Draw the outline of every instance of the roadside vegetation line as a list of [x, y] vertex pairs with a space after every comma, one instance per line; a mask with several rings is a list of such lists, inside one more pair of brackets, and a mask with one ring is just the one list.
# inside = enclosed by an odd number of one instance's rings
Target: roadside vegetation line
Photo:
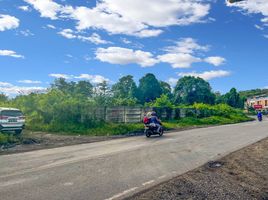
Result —
[[104, 200], [113, 200], [121, 197], [125, 195], [138, 189], [138, 187], [135, 187], [124, 191], [121, 193], [115, 195], [110, 198]]
[[[144, 127], [141, 121], [142, 116], [149, 110], [154, 109], [161, 119], [165, 122], [164, 125], [167, 129], [172, 129], [195, 126], [231, 124], [250, 120], [242, 110], [244, 106], [245, 97], [240, 95], [234, 88], [224, 95], [214, 93], [209, 83], [203, 79], [189, 76], [179, 79], [174, 90], [168, 83], [158, 80], [154, 75], [149, 73], [142, 77], [138, 86], [137, 86], [133, 76], [124, 76], [116, 83], [111, 88], [106, 81], [95, 86], [88, 81], [70, 82], [62, 78], [55, 80], [45, 93], [33, 93], [26, 95], [20, 95], [10, 99], [0, 92], [0, 107], [14, 107], [20, 109], [26, 117], [26, 127], [28, 130], [70, 135], [104, 136], [134, 134], [142, 132]], [[6, 145], [14, 142], [12, 138], [8, 138], [4, 135], [0, 135], [0, 145]], [[134, 122], [126, 124], [123, 122]]]

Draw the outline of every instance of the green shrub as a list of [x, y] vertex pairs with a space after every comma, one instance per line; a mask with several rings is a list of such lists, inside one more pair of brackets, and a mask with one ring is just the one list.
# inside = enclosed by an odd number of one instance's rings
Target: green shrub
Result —
[[0, 133], [0, 144], [3, 144], [8, 143], [8, 139], [7, 135]]
[[8, 134], [0, 133], [0, 145], [6, 144], [9, 143], [14, 143], [18, 142], [19, 139], [15, 136], [11, 134]]

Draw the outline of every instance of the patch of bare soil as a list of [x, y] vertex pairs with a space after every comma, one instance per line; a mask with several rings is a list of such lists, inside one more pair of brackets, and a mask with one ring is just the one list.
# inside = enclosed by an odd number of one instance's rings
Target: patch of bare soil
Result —
[[257, 143], [231, 154], [216, 162], [210, 162], [203, 166], [178, 177], [154, 187], [127, 199], [136, 200], [175, 200], [179, 199], [204, 200], [206, 199], [211, 200], [215, 200], [219, 199], [224, 200], [268, 200], [268, 138]]
[[123, 136], [79, 136], [81, 135], [76, 136], [60, 135], [53, 134], [41, 132], [36, 132], [24, 131], [23, 134], [17, 144], [9, 144], [0, 146], [0, 155], [8, 154], [25, 152], [44, 149], [61, 147], [66, 146], [86, 143], [90, 143], [103, 141], [120, 138], [125, 137]]

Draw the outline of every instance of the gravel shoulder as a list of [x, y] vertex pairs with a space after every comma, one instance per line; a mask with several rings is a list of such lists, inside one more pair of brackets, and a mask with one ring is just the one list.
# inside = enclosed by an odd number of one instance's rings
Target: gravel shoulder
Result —
[[202, 200], [206, 199], [211, 200], [219, 199], [238, 200], [268, 200], [268, 137], [266, 139], [228, 155], [215, 163], [209, 163], [201, 167], [173, 179], [130, 197], [128, 200], [168, 200], [181, 199]]

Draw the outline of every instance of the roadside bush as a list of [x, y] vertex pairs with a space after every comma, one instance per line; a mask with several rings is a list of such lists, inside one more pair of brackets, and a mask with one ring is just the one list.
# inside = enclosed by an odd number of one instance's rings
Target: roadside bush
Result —
[[[190, 106], [186, 106], [184, 107], [188, 113], [186, 116], [191, 117], [196, 117], [201, 118], [215, 116], [219, 116], [229, 118], [231, 117], [231, 115], [245, 116], [245, 115], [242, 110], [238, 109], [236, 109], [226, 104], [208, 105], [209, 104], [197, 103], [193, 104], [195, 105]], [[192, 111], [192, 114], [188, 114], [191, 113]]]
[[3, 144], [8, 143], [8, 139], [7, 135], [5, 135], [1, 133], [0, 134], [0, 144]]
[[15, 136], [11, 134], [8, 134], [0, 133], [0, 145], [6, 144], [9, 143], [14, 143], [18, 142], [18, 138]]

